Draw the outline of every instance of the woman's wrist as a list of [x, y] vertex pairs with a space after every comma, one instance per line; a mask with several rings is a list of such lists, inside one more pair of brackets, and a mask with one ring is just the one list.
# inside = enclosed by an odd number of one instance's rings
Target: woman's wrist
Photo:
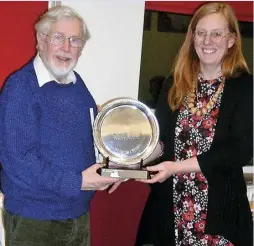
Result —
[[194, 157], [181, 161], [177, 161], [176, 170], [177, 168], [177, 173], [185, 173], [196, 172], [200, 172], [200, 168], [196, 157]]

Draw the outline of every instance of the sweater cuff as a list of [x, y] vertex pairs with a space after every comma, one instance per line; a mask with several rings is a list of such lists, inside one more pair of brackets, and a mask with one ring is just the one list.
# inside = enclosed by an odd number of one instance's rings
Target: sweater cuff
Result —
[[209, 184], [213, 175], [213, 169], [211, 165], [205, 165], [205, 163], [203, 155], [199, 155], [198, 157], [197, 155], [197, 160], [202, 173], [206, 178], [208, 182]]
[[68, 199], [73, 199], [75, 200], [79, 198], [82, 191], [81, 190], [82, 179], [82, 175], [81, 173], [73, 172], [69, 172], [71, 171], [64, 173], [62, 182], [61, 187], [60, 193], [65, 197]]

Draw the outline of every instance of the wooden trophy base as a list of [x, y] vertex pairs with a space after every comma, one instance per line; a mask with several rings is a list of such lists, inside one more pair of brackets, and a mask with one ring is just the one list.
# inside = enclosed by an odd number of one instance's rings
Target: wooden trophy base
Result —
[[121, 178], [126, 179], [124, 178], [137, 179], [149, 179], [149, 172], [145, 170], [136, 170], [122, 169], [118, 169], [102, 168], [101, 171], [101, 176], [105, 176], [117, 178]]
[[149, 179], [150, 177], [149, 171], [145, 170], [141, 170], [143, 169], [143, 160], [142, 158], [139, 165], [139, 169], [129, 169], [111, 168], [108, 165], [109, 161], [107, 157], [106, 159], [106, 167], [104, 167], [99, 170], [99, 174], [102, 176], [103, 176], [126, 179], [126, 178], [131, 179]]

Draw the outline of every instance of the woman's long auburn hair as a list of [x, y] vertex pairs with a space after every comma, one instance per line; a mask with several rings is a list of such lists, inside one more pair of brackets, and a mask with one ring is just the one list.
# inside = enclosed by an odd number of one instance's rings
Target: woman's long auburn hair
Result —
[[183, 104], [184, 98], [190, 91], [193, 87], [193, 83], [196, 83], [197, 77], [200, 70], [200, 61], [196, 53], [194, 46], [193, 36], [195, 31], [196, 26], [200, 19], [207, 15], [215, 13], [219, 13], [223, 15], [228, 22], [228, 27], [230, 32], [234, 35], [235, 41], [232, 47], [228, 49], [222, 60], [222, 75], [227, 78], [240, 76], [238, 75], [245, 72], [249, 72], [249, 70], [243, 55], [242, 50], [241, 37], [237, 20], [233, 10], [228, 4], [222, 3], [213, 2], [204, 4], [196, 11], [189, 25], [185, 40], [175, 60], [173, 67], [173, 74], [174, 80], [173, 85], [168, 94], [168, 101], [169, 105], [173, 111], [179, 108]]

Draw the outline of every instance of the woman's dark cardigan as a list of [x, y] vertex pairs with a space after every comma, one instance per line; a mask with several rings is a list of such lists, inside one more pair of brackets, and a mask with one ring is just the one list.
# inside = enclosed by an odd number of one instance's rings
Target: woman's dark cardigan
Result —
[[[234, 244], [234, 246], [253, 246], [253, 230], [252, 217], [246, 193], [246, 187], [243, 175], [242, 166], [246, 165], [251, 159], [253, 154], [253, 75], [245, 74], [237, 78], [226, 79], [223, 94], [213, 142], [209, 151], [203, 153], [197, 157], [201, 170], [207, 179], [209, 184], [208, 193], [208, 197], [207, 220], [205, 229], [205, 233], [215, 235], [222, 235]], [[141, 219], [137, 237], [136, 246], [150, 243], [156, 246], [175, 246], [174, 237], [173, 191], [172, 177], [163, 182], [151, 185], [151, 191], [149, 196]], [[161, 93], [156, 112], [160, 127], [160, 138], [164, 142], [165, 148], [163, 160], [172, 160], [173, 156], [174, 138], [174, 132], [178, 110], [172, 112], [169, 107], [167, 101], [167, 95], [172, 79], [168, 79], [165, 83]]]

